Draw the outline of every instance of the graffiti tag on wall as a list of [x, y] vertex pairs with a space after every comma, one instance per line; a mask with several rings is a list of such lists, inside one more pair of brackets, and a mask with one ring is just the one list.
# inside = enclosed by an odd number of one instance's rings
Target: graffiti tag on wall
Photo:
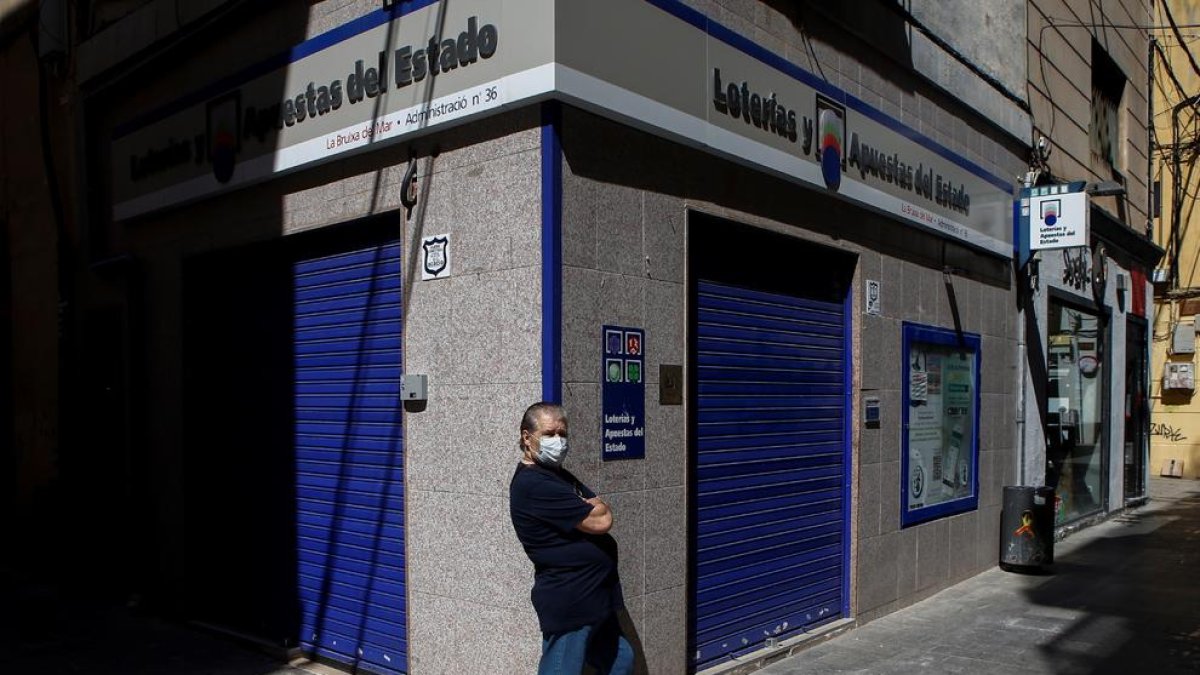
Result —
[[1150, 425], [1150, 434], [1153, 436], [1160, 436], [1170, 441], [1177, 442], [1187, 440], [1187, 436], [1183, 433], [1182, 429], [1174, 427], [1165, 423], [1156, 423], [1152, 422]]

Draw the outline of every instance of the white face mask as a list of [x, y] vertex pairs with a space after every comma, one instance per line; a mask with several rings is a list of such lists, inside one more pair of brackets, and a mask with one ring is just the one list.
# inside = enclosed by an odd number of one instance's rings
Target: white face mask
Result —
[[568, 451], [566, 438], [561, 436], [554, 436], [548, 437], [544, 436], [539, 439], [539, 451], [537, 457], [537, 461], [545, 466], [554, 467], [559, 467], [562, 463]]

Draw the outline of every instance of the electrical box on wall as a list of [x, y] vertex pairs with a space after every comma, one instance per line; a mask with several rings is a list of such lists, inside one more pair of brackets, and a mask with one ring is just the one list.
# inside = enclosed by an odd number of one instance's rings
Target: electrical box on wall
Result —
[[1195, 353], [1196, 331], [1194, 320], [1181, 320], [1176, 324], [1172, 334], [1171, 349], [1171, 354], [1191, 354]]
[[1190, 363], [1174, 363], [1168, 362], [1165, 366], [1162, 386], [1164, 390], [1185, 390], [1190, 391], [1195, 389], [1195, 375], [1194, 364]]
[[401, 381], [401, 397], [402, 401], [426, 401], [428, 397], [428, 377], [424, 374], [403, 374]]

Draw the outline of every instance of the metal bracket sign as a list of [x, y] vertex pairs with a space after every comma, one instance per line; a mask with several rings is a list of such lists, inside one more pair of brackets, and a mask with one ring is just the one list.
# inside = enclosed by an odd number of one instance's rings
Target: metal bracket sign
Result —
[[617, 459], [639, 459], [645, 456], [645, 337], [643, 329], [608, 325], [603, 325], [601, 333], [602, 391], [601, 458], [605, 461]]

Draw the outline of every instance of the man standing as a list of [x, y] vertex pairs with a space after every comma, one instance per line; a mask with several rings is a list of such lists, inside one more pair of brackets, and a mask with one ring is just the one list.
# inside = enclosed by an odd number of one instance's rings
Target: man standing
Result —
[[618, 625], [617, 612], [624, 607], [617, 566], [617, 545], [609, 533], [614, 518], [609, 506], [561, 466], [567, 451], [568, 426], [565, 415], [560, 405], [543, 402], [528, 407], [520, 426], [520, 445], [523, 455], [510, 484], [510, 508], [514, 529], [536, 571], [531, 597], [543, 636], [539, 675], [578, 675], [588, 663], [600, 674], [624, 675], [633, 671], [634, 651]]

